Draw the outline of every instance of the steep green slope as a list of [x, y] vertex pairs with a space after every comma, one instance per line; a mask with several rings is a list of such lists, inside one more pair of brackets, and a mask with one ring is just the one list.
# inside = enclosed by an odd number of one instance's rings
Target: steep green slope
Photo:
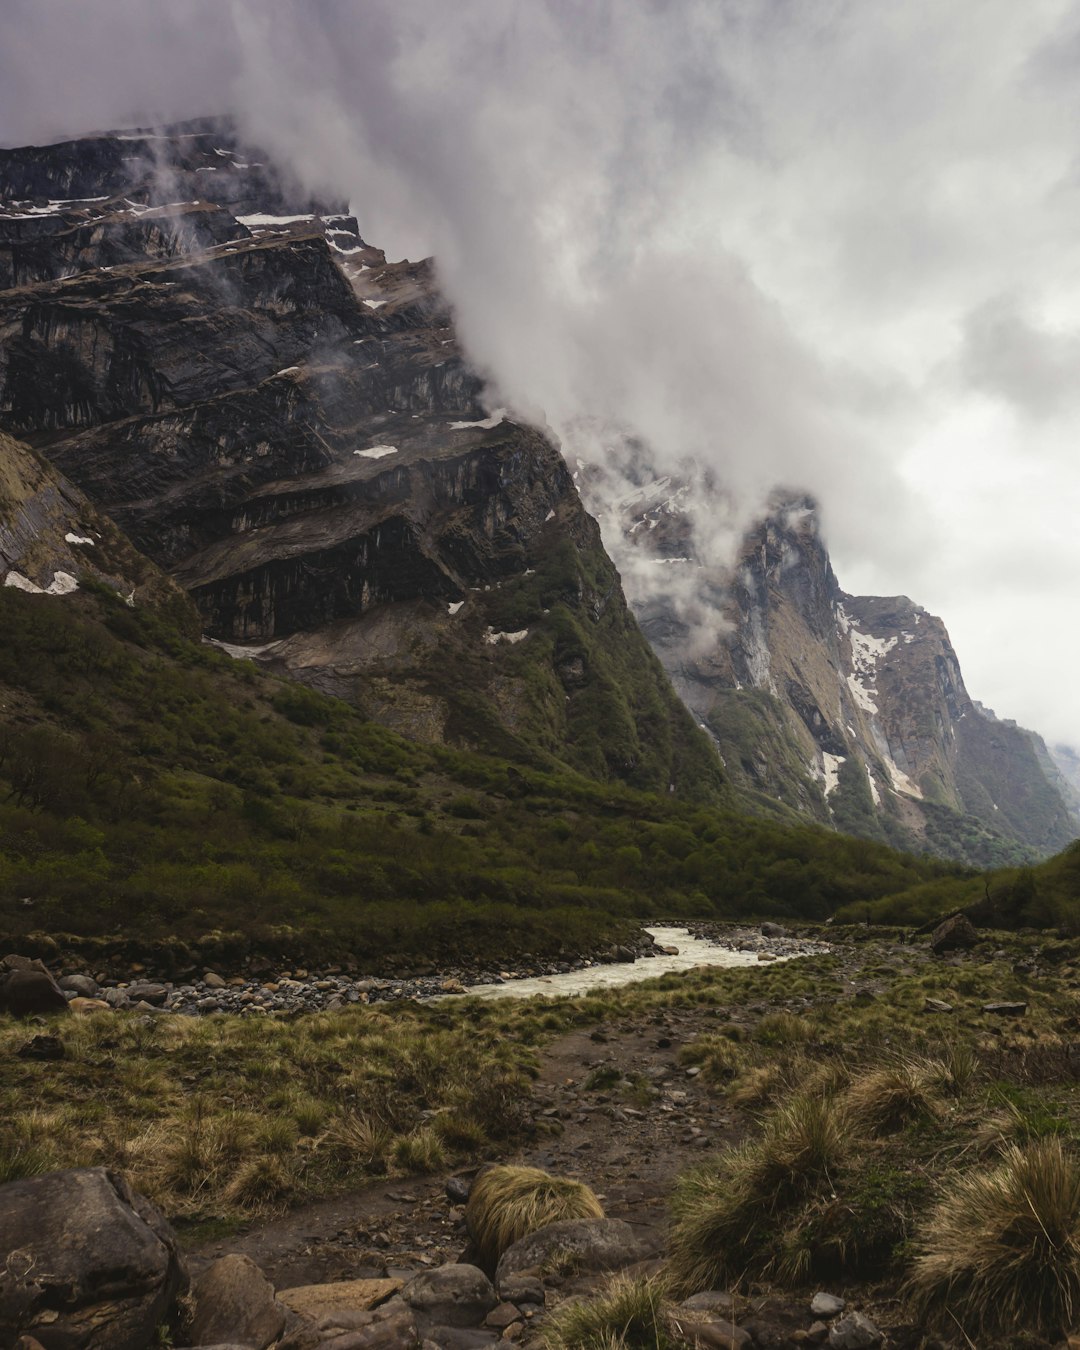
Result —
[[58, 598], [0, 589], [0, 797], [0, 937], [11, 942], [34, 932], [103, 938], [122, 934], [132, 952], [155, 941], [181, 955], [179, 943], [205, 942], [226, 959], [253, 946], [274, 954], [353, 953], [371, 965], [581, 951], [659, 913], [706, 916], [774, 913], [822, 917], [842, 903], [876, 899], [958, 870], [809, 827], [791, 829], [589, 778], [539, 756], [498, 757], [409, 742], [366, 718], [356, 707], [239, 662], [195, 640], [166, 613], [130, 608], [103, 587]]

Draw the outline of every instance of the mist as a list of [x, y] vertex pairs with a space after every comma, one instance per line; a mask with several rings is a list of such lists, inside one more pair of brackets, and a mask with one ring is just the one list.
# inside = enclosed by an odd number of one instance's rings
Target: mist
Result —
[[[1075, 227], [1080, 171], [1074, 147], [1080, 24], [1071, 4], [982, 0], [797, 4], [672, 0], [329, 0], [189, 0], [152, 13], [134, 0], [9, 0], [0, 68], [0, 141], [40, 142], [99, 128], [229, 111], [313, 191], [348, 196], [365, 237], [392, 256], [435, 256], [467, 351], [490, 385], [490, 401], [551, 428], [571, 459], [593, 466], [591, 502], [631, 589], [640, 584], [610, 508], [647, 471], [688, 481], [696, 557], [719, 567], [777, 485], [814, 493], [840, 582], [849, 592], [906, 593], [947, 620], [973, 696], [1055, 738], [1080, 743], [1080, 689], [1068, 677], [1080, 653], [1070, 608], [1080, 564], [1073, 357], [1080, 348], [1080, 232]], [[693, 615], [692, 585], [679, 602]]]

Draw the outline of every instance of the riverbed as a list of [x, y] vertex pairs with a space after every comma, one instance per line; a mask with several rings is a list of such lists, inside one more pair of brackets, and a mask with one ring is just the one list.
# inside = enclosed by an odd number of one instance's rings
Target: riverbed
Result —
[[826, 945], [787, 938], [760, 940], [749, 950], [726, 946], [705, 937], [696, 936], [683, 927], [651, 926], [646, 929], [659, 947], [677, 947], [677, 954], [664, 954], [631, 962], [591, 965], [563, 973], [469, 986], [467, 996], [485, 999], [524, 998], [540, 995], [569, 996], [583, 994], [596, 989], [617, 987], [699, 967], [741, 967], [760, 964], [763, 960], [781, 961], [816, 950], [824, 950]]

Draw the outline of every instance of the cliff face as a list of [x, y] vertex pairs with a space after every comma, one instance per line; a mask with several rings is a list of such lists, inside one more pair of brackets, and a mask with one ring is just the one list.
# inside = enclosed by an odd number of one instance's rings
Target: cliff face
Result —
[[0, 426], [31, 445], [190, 592], [211, 639], [361, 704], [375, 716], [413, 735], [545, 758], [661, 790], [716, 791], [719, 761], [674, 695], [626, 608], [619, 582], [557, 450], [543, 435], [480, 406], [480, 382], [464, 363], [430, 263], [387, 263], [339, 203], [321, 204], [302, 197], [226, 124], [201, 123], [165, 131], [99, 136], [58, 146], [0, 152]]
[[943, 621], [905, 597], [853, 597], [840, 590], [819, 532], [813, 501], [803, 497], [778, 498], [770, 515], [744, 538], [735, 567], [722, 573], [705, 566], [695, 553], [691, 520], [679, 510], [679, 496], [666, 484], [662, 507], [630, 503], [624, 513], [624, 550], [646, 551], [690, 577], [697, 596], [697, 619], [718, 636], [702, 647], [693, 628], [669, 606], [635, 598], [647, 633], [689, 707], [715, 737], [733, 782], [762, 805], [781, 806], [850, 832], [981, 863], [1048, 855], [1062, 847], [1080, 831], [1075, 798], [1038, 735], [998, 719], [971, 699]]

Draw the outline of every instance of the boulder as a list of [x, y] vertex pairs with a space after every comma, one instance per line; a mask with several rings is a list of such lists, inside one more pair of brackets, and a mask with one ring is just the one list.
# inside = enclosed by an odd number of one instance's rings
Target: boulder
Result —
[[883, 1344], [884, 1335], [869, 1319], [859, 1312], [854, 1312], [834, 1324], [829, 1333], [828, 1344], [831, 1350], [875, 1350]]
[[256, 1265], [246, 1255], [230, 1254], [216, 1261], [200, 1275], [193, 1289], [194, 1310], [189, 1327], [189, 1339], [196, 1346], [230, 1343], [244, 1344], [255, 1350], [265, 1350], [279, 1338], [285, 1326], [288, 1309], [275, 1299], [273, 1287]]
[[844, 1311], [846, 1304], [844, 1299], [826, 1292], [818, 1292], [813, 1297], [810, 1304], [810, 1311], [816, 1318], [831, 1318]]
[[189, 1280], [172, 1231], [155, 1206], [133, 1191], [121, 1175], [100, 1167], [58, 1171], [0, 1186], [0, 1252], [6, 1253], [6, 1266], [0, 1276], [0, 1345], [11, 1345], [23, 1334], [38, 1338], [45, 1350], [142, 1350], [153, 1341], [157, 1328], [169, 1319]]
[[43, 968], [22, 967], [8, 970], [0, 979], [0, 1011], [19, 1017], [50, 1013], [68, 1010], [67, 998], [48, 971]]
[[100, 997], [100, 988], [96, 981], [87, 974], [71, 974], [58, 979], [58, 984], [61, 989], [72, 992], [81, 997], [95, 999]]
[[528, 1270], [567, 1267], [576, 1272], [596, 1272], [623, 1268], [646, 1258], [650, 1254], [629, 1224], [617, 1219], [567, 1220], [553, 1224], [523, 1238], [506, 1250], [498, 1263], [496, 1285], [500, 1290], [506, 1277]]
[[76, 996], [69, 1001], [69, 1010], [76, 1015], [89, 1016], [101, 1012], [111, 1012], [111, 1005], [103, 999]]
[[418, 1314], [434, 1323], [457, 1327], [477, 1327], [498, 1302], [491, 1281], [477, 1266], [463, 1264], [448, 1264], [415, 1276], [403, 1289], [402, 1298]]
[[787, 936], [787, 930], [780, 924], [773, 922], [765, 922], [760, 925], [760, 933], [767, 938], [781, 938]]
[[1013, 1016], [1017, 1017], [1026, 1015], [1028, 1005], [1025, 1001], [998, 1001], [982, 1004], [982, 1012], [998, 1016]]
[[977, 931], [969, 918], [961, 913], [950, 917], [933, 930], [930, 939], [931, 949], [936, 955], [955, 950], [970, 949], [980, 941]]

